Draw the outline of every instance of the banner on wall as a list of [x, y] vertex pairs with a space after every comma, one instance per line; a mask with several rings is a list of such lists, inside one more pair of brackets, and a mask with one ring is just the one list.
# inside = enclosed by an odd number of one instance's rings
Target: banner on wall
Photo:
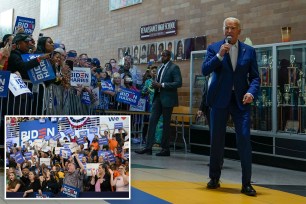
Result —
[[54, 136], [58, 134], [57, 126], [58, 124], [54, 122], [51, 122], [47, 117], [45, 120], [45, 123], [41, 123], [37, 120], [32, 121], [20, 122], [20, 129], [19, 133], [20, 137], [20, 146], [23, 146], [27, 141], [31, 144], [37, 139], [43, 139], [47, 136], [55, 137]]

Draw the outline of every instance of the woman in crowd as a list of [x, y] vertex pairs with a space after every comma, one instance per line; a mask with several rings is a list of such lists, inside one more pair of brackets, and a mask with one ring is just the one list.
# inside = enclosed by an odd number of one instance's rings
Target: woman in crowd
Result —
[[54, 175], [56, 174], [54, 172], [50, 172], [49, 169], [46, 169], [44, 173], [44, 179], [42, 183], [41, 184], [43, 193], [44, 192], [52, 192], [53, 194], [57, 194], [59, 191], [59, 187]]
[[111, 178], [111, 186], [115, 186], [117, 192], [128, 191], [129, 189], [129, 178], [125, 173], [125, 167], [124, 165], [120, 165], [118, 169], [119, 175], [117, 177], [113, 178], [114, 177], [113, 173], [114, 174], [113, 170], [109, 169], [109, 171]]
[[17, 178], [15, 173], [14, 172], [10, 172], [9, 175], [9, 181], [6, 187], [6, 192], [20, 192], [22, 191], [23, 183], [18, 179]]
[[27, 197], [28, 195], [29, 194], [35, 192], [39, 192], [40, 189], [41, 191], [41, 186], [39, 181], [36, 177], [36, 173], [34, 171], [30, 171], [28, 177], [30, 181], [29, 185], [26, 185], [25, 187], [25, 191], [23, 197]]
[[95, 170], [93, 170], [91, 171], [92, 175], [91, 179], [90, 177], [90, 182], [91, 186], [90, 191], [101, 192], [108, 191], [112, 191], [111, 188], [110, 180], [110, 176], [108, 172], [105, 169], [101, 163], [98, 168], [98, 172], [97, 175]]
[[38, 39], [36, 51], [35, 53], [39, 54], [42, 53], [52, 53], [54, 50], [54, 45], [53, 40], [49, 37], [42, 37]]

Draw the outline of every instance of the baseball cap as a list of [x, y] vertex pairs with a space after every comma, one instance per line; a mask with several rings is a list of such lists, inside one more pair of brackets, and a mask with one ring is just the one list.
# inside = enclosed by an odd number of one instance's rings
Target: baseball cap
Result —
[[32, 40], [32, 38], [28, 35], [24, 33], [18, 33], [20, 34], [16, 34], [16, 35], [13, 39], [12, 43], [14, 43], [14, 44], [20, 41], [24, 41], [27, 42]]
[[91, 64], [98, 66], [100, 66], [100, 61], [96, 58], [92, 58]]

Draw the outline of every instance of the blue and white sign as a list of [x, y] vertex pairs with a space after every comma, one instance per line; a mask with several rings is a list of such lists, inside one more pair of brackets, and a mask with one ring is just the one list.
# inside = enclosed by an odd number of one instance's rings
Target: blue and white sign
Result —
[[102, 91], [114, 91], [114, 89], [110, 81], [102, 81], [101, 83], [101, 87]]
[[108, 138], [104, 136], [101, 138], [100, 137], [98, 141], [99, 145], [108, 145]]
[[20, 146], [26, 145], [25, 144], [26, 141], [30, 142], [30, 144], [37, 139], [43, 139], [47, 136], [54, 137], [58, 132], [57, 127], [57, 123], [52, 122], [51, 123], [47, 117], [45, 123], [41, 123], [37, 120], [31, 121], [21, 122], [20, 125], [20, 132], [19, 130], [20, 138]]
[[66, 129], [64, 132], [66, 136], [67, 135], [68, 137], [68, 133], [70, 135], [75, 135], [75, 133], [74, 129], [68, 128], [70, 129]]
[[[28, 73], [30, 79], [33, 84], [37, 84], [44, 81], [55, 79], [55, 77], [56, 77], [51, 64], [49, 60], [44, 59], [44, 60], [41, 61], [39, 66], [35, 67], [34, 68], [29, 70]], [[27, 62], [40, 56], [42, 54], [23, 54], [22, 57], [23, 61]]]
[[24, 29], [24, 33], [29, 34], [27, 35], [31, 35], [33, 32], [35, 28], [35, 19], [31, 18], [24, 17], [18, 16], [17, 15], [16, 21], [14, 29], [15, 28], [14, 34], [15, 33], [16, 33], [18, 27], [22, 27]]
[[121, 122], [119, 123], [114, 123], [114, 129], [122, 129], [123, 127], [123, 123]]
[[10, 74], [9, 86], [9, 90], [12, 92], [15, 97], [22, 94], [27, 93], [31, 93], [31, 92], [28, 88], [27, 86], [21, 78], [21, 77], [15, 74]]
[[140, 98], [140, 92], [124, 88], [123, 89], [122, 87], [120, 92], [118, 92], [116, 99], [119, 103], [120, 102], [132, 105], [137, 105]]
[[91, 134], [95, 134], [98, 133], [98, 127], [90, 127], [89, 129], [89, 133]]
[[64, 184], [63, 183], [62, 188], [63, 190], [61, 196], [62, 197], [76, 198], [79, 197], [80, 189], [75, 187]]
[[135, 111], [144, 112], [146, 107], [146, 99], [142, 98], [140, 98], [138, 103], [135, 107], [135, 105], [131, 105], [130, 107], [130, 111]]
[[85, 143], [84, 139], [82, 138], [78, 138], [77, 140], [77, 144], [80, 145]]
[[82, 92], [82, 96], [81, 101], [83, 104], [90, 105], [91, 104], [91, 100], [88, 92], [84, 91], [86, 92]]
[[54, 197], [53, 193], [51, 192], [42, 192], [41, 196], [39, 193], [35, 192], [33, 194], [35, 199], [36, 198], [50, 198]]
[[83, 131], [79, 131], [79, 135], [82, 139], [83, 138], [88, 135], [88, 130], [81, 130]]
[[56, 140], [61, 138], [62, 134], [61, 136], [61, 132], [59, 132], [53, 137], [53, 140], [57, 141]]
[[90, 86], [91, 78], [91, 72], [90, 68], [80, 67], [74, 67], [72, 72], [71, 73], [71, 80], [70, 82], [71, 86], [83, 85], [84, 86]]
[[9, 83], [10, 77], [10, 72], [8, 71], [0, 71], [0, 97], [7, 97]]
[[22, 154], [20, 151], [16, 153], [15, 158], [16, 163], [19, 163], [20, 164], [24, 162], [24, 159]]
[[25, 152], [24, 155], [27, 160], [30, 160], [32, 155], [32, 152]]

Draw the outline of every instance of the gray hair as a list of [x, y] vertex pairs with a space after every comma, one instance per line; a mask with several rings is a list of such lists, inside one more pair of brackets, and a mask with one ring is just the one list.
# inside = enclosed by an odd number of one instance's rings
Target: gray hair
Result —
[[233, 21], [237, 24], [238, 28], [238, 29], [242, 29], [241, 28], [240, 20], [234, 17], [229, 17], [225, 19], [223, 23], [223, 31], [225, 28], [227, 20], [228, 21]]

